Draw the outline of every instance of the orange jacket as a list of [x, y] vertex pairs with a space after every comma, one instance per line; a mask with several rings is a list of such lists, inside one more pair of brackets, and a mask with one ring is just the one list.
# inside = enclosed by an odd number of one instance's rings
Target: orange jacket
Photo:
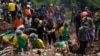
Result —
[[19, 19], [15, 19], [14, 24], [14, 25], [16, 28], [21, 25], [23, 24], [23, 19], [21, 18]]

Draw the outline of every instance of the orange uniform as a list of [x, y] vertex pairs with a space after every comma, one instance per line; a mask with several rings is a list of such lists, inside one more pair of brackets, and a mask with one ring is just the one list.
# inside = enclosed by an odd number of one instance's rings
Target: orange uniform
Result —
[[23, 19], [19, 18], [21, 19], [15, 19], [14, 24], [14, 25], [16, 28], [21, 25], [23, 24]]

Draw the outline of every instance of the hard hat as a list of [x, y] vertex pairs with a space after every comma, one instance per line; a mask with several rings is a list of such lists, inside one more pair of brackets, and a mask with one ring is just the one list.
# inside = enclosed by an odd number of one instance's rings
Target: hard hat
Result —
[[85, 11], [81, 13], [81, 16], [85, 17], [86, 16], [89, 14]]
[[28, 36], [31, 38], [35, 40], [38, 38], [38, 35], [34, 33], [32, 33]]
[[39, 24], [42, 24], [44, 22], [41, 20], [39, 20]]
[[16, 36], [20, 36], [23, 32], [20, 30], [18, 30], [15, 32]]
[[68, 23], [66, 22], [64, 22], [63, 26], [68, 27]]
[[53, 6], [53, 4], [50, 4], [50, 6]]
[[28, 5], [26, 6], [30, 8], [32, 6]]

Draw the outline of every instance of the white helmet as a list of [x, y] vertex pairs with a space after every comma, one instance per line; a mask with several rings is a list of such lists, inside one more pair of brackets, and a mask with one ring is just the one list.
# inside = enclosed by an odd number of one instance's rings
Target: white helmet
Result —
[[32, 39], [30, 40], [34, 39], [32, 40], [37, 40], [38, 39], [38, 35], [34, 33], [32, 33], [28, 36]]
[[28, 5], [26, 6], [30, 8], [32, 6]]
[[16, 36], [21, 36], [22, 33], [24, 33], [20, 30], [18, 30], [15, 32]]

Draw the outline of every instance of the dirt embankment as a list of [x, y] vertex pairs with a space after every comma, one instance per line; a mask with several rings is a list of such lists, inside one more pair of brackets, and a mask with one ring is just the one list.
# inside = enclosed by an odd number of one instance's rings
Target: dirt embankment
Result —
[[6, 32], [6, 31], [14, 28], [13, 25], [14, 24], [10, 24], [4, 21], [3, 21], [1, 22], [0, 23], [0, 33], [2, 33]]

